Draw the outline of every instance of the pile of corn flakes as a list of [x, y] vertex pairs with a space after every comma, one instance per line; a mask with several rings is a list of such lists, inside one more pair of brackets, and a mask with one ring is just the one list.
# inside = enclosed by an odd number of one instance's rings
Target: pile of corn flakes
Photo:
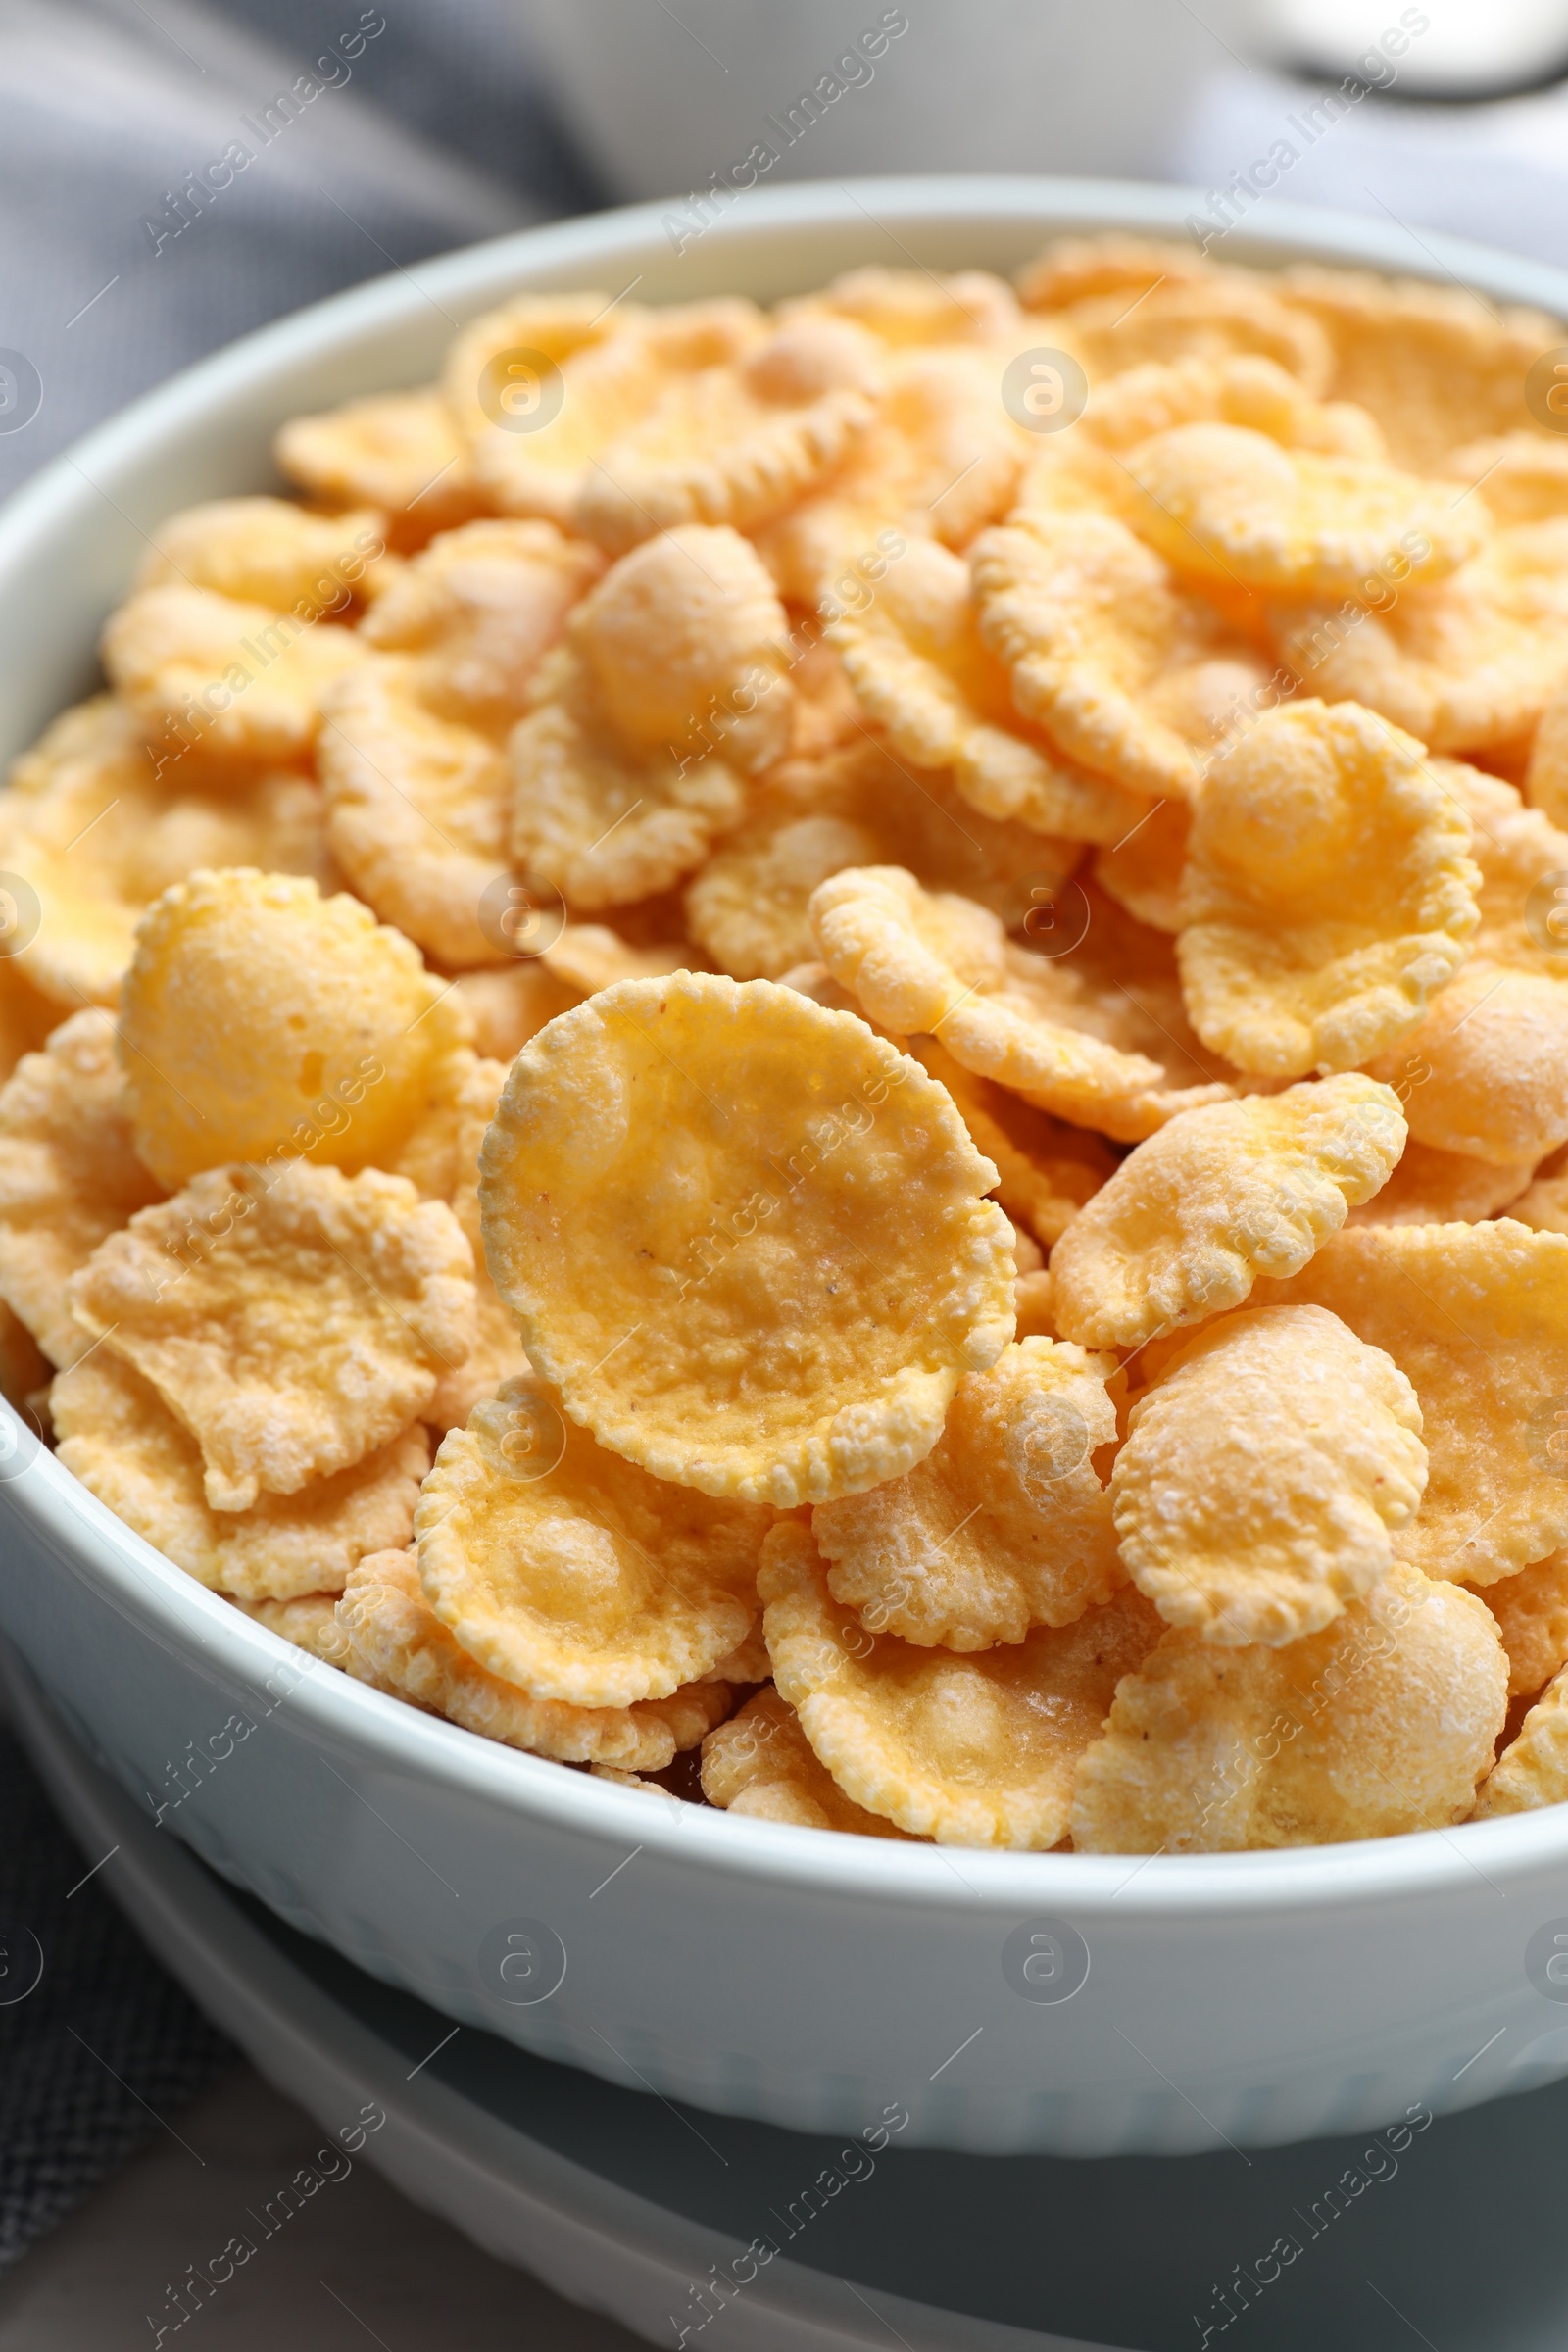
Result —
[[0, 1371], [89, 1492], [182, 1570], [289, 1642], [467, 1731], [637, 1788], [788, 1824], [961, 1844], [1139, 1854], [1288, 1846], [1384, 1836], [1568, 1800], [1568, 435], [1551, 407], [1561, 326], [1456, 292], [1300, 266], [1270, 276], [1110, 235], [1054, 243], [1017, 277], [864, 269], [768, 313], [742, 299], [648, 309], [596, 292], [522, 296], [462, 330], [440, 382], [289, 422], [276, 452], [296, 494], [201, 505], [162, 526], [102, 640], [108, 691], [54, 722], [0, 797], [6, 955], [0, 960]]

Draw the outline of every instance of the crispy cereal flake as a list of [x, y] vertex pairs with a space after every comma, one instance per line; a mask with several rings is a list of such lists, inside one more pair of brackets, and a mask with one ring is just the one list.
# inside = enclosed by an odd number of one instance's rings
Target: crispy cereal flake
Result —
[[518, 1054], [481, 1156], [480, 1200], [489, 1266], [537, 1368], [604, 1446], [661, 1476], [716, 1495], [790, 1506], [862, 1489], [902, 1473], [931, 1448], [959, 1377], [994, 1361], [1012, 1331], [1010, 1228], [982, 1197], [996, 1181], [940, 1087], [852, 1014], [832, 1013], [774, 984], [678, 972], [666, 981], [621, 982], [556, 1021]]
[[69, 1287], [72, 1309], [84, 1330], [135, 1367], [198, 1443], [206, 1468], [206, 1500], [215, 1511], [246, 1511], [264, 1491], [286, 1495], [360, 1461], [388, 1443], [427, 1406], [441, 1372], [463, 1361], [474, 1338], [473, 1261], [469, 1247], [448, 1208], [419, 1199], [407, 1181], [369, 1170], [349, 1181], [336, 1169], [293, 1163], [271, 1174], [239, 1165], [207, 1172], [170, 1201], [144, 1209], [101, 1245]]
[[1415, 1028], [1430, 997], [1457, 970], [1478, 918], [1467, 811], [1430, 772], [1419, 745], [1367, 710], [1307, 701], [1264, 715], [1213, 767], [1195, 811], [1181, 897], [1180, 965], [1189, 1011], [1200, 1039], [1243, 1068], [1276, 1078], [1354, 1068]]
[[859, 1494], [815, 1506], [811, 1526], [834, 1600], [856, 1611], [869, 1631], [894, 1633], [914, 1645], [971, 1651], [1023, 1641], [1032, 1626], [1069, 1624], [1123, 1583], [1110, 1517], [1110, 1499], [1091, 1459], [1094, 1449], [1116, 1440], [1115, 1411], [1104, 1388], [1113, 1360], [1090, 1357], [1072, 1346], [1035, 1337], [1009, 1346], [992, 1368], [961, 1380], [935, 1448], [903, 1477]]
[[1134, 1406], [1109, 1488], [1122, 1560], [1168, 1624], [1194, 1630], [1204, 1642], [1227, 1647], [1281, 1646], [1320, 1631], [1388, 1573], [1394, 1557], [1389, 1534], [1414, 1518], [1427, 1478], [1416, 1396], [1404, 1373], [1322, 1308], [1247, 1308], [1206, 1325]]
[[1344, 1222], [1348, 1207], [1375, 1195], [1399, 1157], [1406, 1135], [1397, 1101], [1388, 1088], [1356, 1072], [1281, 1092], [1186, 1111], [1134, 1151], [1073, 1221], [1052, 1252], [1055, 1309], [1062, 1331], [1086, 1347], [1131, 1346], [1241, 1304], [1260, 1275], [1296, 1273]]
[[1160, 1620], [1131, 1587], [1062, 1628], [1040, 1628], [1019, 1642], [967, 1656], [912, 1646], [892, 1634], [874, 1635], [833, 1601], [809, 1530], [785, 1520], [764, 1544], [760, 1583], [765, 1606], [764, 1629], [780, 1694], [797, 1708], [807, 1740], [847, 1797], [913, 1835], [951, 1843], [1047, 1851], [1066, 1831], [1074, 1768], [1099, 1732], [1119, 1679], [1137, 1666], [1157, 1636]]
[[1446, 1827], [1467, 1816], [1506, 1712], [1506, 1663], [1494, 1620], [1478, 1597], [1397, 1562], [1383, 1581], [1321, 1631], [1281, 1647], [1216, 1648], [1192, 1632], [1172, 1630], [1117, 1689], [1106, 1731], [1080, 1761], [1071, 1815], [1074, 1848], [1082, 1852], [1181, 1853], [1301, 1846]]
[[720, 1501], [658, 1479], [603, 1448], [566, 1420], [541, 1384], [523, 1377], [476, 1407], [466, 1430], [449, 1433], [423, 1491], [416, 1526], [421, 1583], [431, 1606], [467, 1652], [504, 1679], [540, 1697], [599, 1708], [668, 1696], [732, 1656], [759, 1619], [756, 1563], [771, 1515], [760, 1505]]
[[759, 1690], [733, 1718], [710, 1732], [704, 1741], [701, 1770], [703, 1792], [712, 1806], [746, 1816], [865, 1836], [900, 1838], [906, 1835], [891, 1822], [857, 1805], [845, 1795], [808, 1744], [794, 1709], [771, 1686]]

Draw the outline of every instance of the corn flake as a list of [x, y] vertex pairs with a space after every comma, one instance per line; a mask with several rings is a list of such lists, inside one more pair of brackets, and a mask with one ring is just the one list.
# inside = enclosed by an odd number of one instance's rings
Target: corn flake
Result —
[[383, 515], [366, 509], [328, 516], [314, 514], [285, 500], [259, 496], [218, 501], [179, 512], [159, 526], [132, 581], [137, 591], [178, 583], [284, 612], [302, 603], [317, 612], [340, 611], [356, 598], [372, 592], [377, 563], [384, 552]]
[[1467, 812], [1429, 771], [1420, 746], [1367, 710], [1305, 701], [1263, 716], [1214, 766], [1195, 812], [1181, 901], [1184, 925], [1178, 952], [1188, 1010], [1200, 1039], [1244, 1068], [1276, 1078], [1353, 1068], [1415, 1028], [1431, 996], [1456, 972], [1478, 919]]
[[749, 530], [769, 522], [828, 476], [877, 416], [877, 345], [864, 331], [846, 321], [821, 318], [787, 323], [737, 361], [684, 374], [599, 453], [575, 499], [572, 521], [585, 535], [617, 554], [652, 535], [680, 525], [720, 524]]
[[510, 1381], [495, 1399], [476, 1407], [466, 1430], [449, 1433], [424, 1489], [416, 1521], [420, 1579], [427, 1600], [465, 1649], [492, 1672], [537, 1696], [597, 1708], [669, 1696], [731, 1658], [758, 1620], [757, 1560], [771, 1515], [760, 1505], [719, 1501], [652, 1478], [568, 1424], [541, 1384], [525, 1378]]
[[420, 1484], [430, 1459], [423, 1432], [413, 1427], [362, 1461], [286, 1497], [264, 1493], [248, 1511], [215, 1513], [206, 1500], [200, 1447], [131, 1365], [103, 1348], [58, 1376], [49, 1395], [62, 1461], [97, 1498], [179, 1568], [211, 1590], [247, 1601], [295, 1599], [304, 1594], [338, 1591], [363, 1554], [409, 1542]]
[[866, 715], [883, 729], [894, 751], [918, 769], [950, 769], [963, 798], [984, 814], [1071, 839], [1115, 842], [1148, 811], [1147, 799], [1076, 765], [1043, 733], [1019, 713], [1006, 670], [981, 640], [971, 600], [968, 566], [933, 541], [913, 541], [887, 575], [873, 603], [836, 618], [827, 631]]
[[73, 1016], [54, 1032], [45, 1051], [25, 1056], [0, 1093], [0, 1295], [51, 1360], [63, 1368], [85, 1352], [90, 1343], [72, 1315], [67, 1296], [70, 1279], [107, 1237], [124, 1225], [133, 1213], [162, 1199], [161, 1187], [136, 1155], [110, 1014], [94, 1008]]
[[281, 613], [269, 606], [176, 583], [138, 590], [112, 615], [102, 634], [101, 655], [108, 677], [148, 734], [166, 733], [185, 724], [195, 728], [205, 749], [218, 756], [298, 762], [311, 752], [318, 728], [321, 698], [329, 684], [363, 657], [355, 632], [318, 617], [318, 607], [309, 599]]
[[1095, 1449], [1116, 1440], [1116, 1417], [1104, 1385], [1112, 1365], [1072, 1346], [1036, 1337], [1010, 1346], [988, 1371], [961, 1380], [935, 1448], [903, 1477], [857, 1495], [815, 1506], [810, 1523], [834, 1600], [855, 1611], [869, 1632], [892, 1632], [912, 1644], [967, 1652], [1022, 1642], [1032, 1627], [1068, 1625], [1125, 1582], [1117, 1557], [1108, 1494], [1090, 1459]]
[[816, 954], [808, 908], [812, 890], [846, 866], [898, 862], [925, 882], [960, 889], [1011, 926], [1025, 921], [1035, 901], [1059, 892], [1082, 858], [1082, 847], [980, 815], [958, 793], [950, 774], [939, 769], [913, 773], [880, 743], [865, 736], [826, 759], [782, 761], [758, 789], [747, 824], [722, 844], [687, 891], [686, 906], [692, 933], [731, 976], [779, 978]]
[[1420, 1515], [1396, 1539], [1395, 1552], [1429, 1574], [1486, 1588], [1568, 1544], [1568, 1476], [1564, 1476], [1568, 1398], [1568, 1239], [1503, 1218], [1472, 1225], [1372, 1227], [1339, 1234], [1293, 1279], [1259, 1288], [1257, 1303], [1314, 1303], [1327, 1307], [1368, 1344], [1390, 1355], [1414, 1385], [1422, 1413], [1430, 1475]]
[[1480, 1790], [1474, 1818], [1488, 1818], [1533, 1810], [1568, 1800], [1568, 1678], [1559, 1671], [1525, 1715], [1515, 1737], [1504, 1749]]
[[1391, 558], [1403, 564], [1398, 577], [1430, 582], [1448, 576], [1482, 545], [1490, 518], [1479, 497], [1459, 507], [1452, 483], [1426, 481], [1378, 461], [1287, 447], [1250, 426], [1214, 421], [1177, 425], [1152, 435], [1127, 457], [1138, 531], [1180, 572], [1287, 596], [1354, 595], [1388, 568]]
[[1116, 780], [1128, 793], [1192, 798], [1245, 700], [1263, 684], [1266, 672], [1254, 650], [1227, 629], [1213, 607], [1181, 588], [1159, 556], [1111, 515], [1046, 516], [1025, 507], [1007, 526], [985, 533], [972, 551], [974, 587], [982, 640], [1008, 669], [1015, 706], [1076, 760]]
[[480, 1195], [487, 1260], [536, 1367], [605, 1446], [660, 1476], [718, 1496], [789, 1506], [861, 1489], [903, 1472], [931, 1448], [961, 1373], [992, 1363], [1010, 1335], [1012, 1263], [1005, 1219], [980, 1197], [996, 1182], [942, 1090], [864, 1024], [771, 984], [678, 972], [667, 981], [621, 982], [557, 1021], [518, 1054], [481, 1155]]
[[405, 551], [469, 519], [479, 510], [479, 496], [467, 463], [466, 445], [455, 426], [438, 386], [353, 399], [333, 411], [287, 420], [274, 439], [274, 454], [280, 470], [319, 503], [336, 508], [370, 507], [386, 514], [394, 543]]
[[1398, 1102], [1390, 1090], [1357, 1072], [1243, 1101], [1186, 1111], [1138, 1148], [1071, 1223], [1052, 1252], [1054, 1311], [1065, 1335], [1087, 1347], [1136, 1347], [1162, 1333], [1240, 1305], [1260, 1276], [1297, 1273], [1343, 1224], [1348, 1207], [1374, 1195], [1398, 1159], [1405, 1138]]
[[474, 1340], [473, 1259], [463, 1233], [443, 1203], [419, 1201], [411, 1183], [371, 1170], [348, 1181], [337, 1168], [290, 1164], [269, 1177], [243, 1165], [208, 1171], [171, 1200], [139, 1211], [123, 1232], [109, 1236], [71, 1283], [69, 1298], [77, 1322], [139, 1371], [202, 1447], [208, 1504], [220, 1511], [247, 1511], [263, 1491], [287, 1495], [378, 1450], [427, 1407], [441, 1372], [463, 1362]]
[[770, 1686], [759, 1690], [734, 1717], [708, 1734], [703, 1743], [701, 1772], [704, 1796], [713, 1807], [746, 1816], [864, 1836], [899, 1838], [906, 1836], [892, 1823], [850, 1801], [812, 1751], [789, 1703]]
[[228, 1160], [303, 1154], [350, 1169], [387, 1162], [422, 1113], [427, 1093], [467, 1031], [452, 990], [426, 973], [415, 948], [345, 893], [325, 900], [309, 880], [238, 869], [195, 875], [166, 893], [146, 914], [123, 987], [120, 1040], [139, 1152], [171, 1186]]
[[1534, 360], [1560, 340], [1560, 327], [1542, 313], [1494, 305], [1478, 295], [1418, 280], [1401, 280], [1303, 264], [1287, 269], [1276, 282], [1279, 292], [1298, 316], [1309, 318], [1326, 338], [1333, 354], [1327, 390], [1334, 398], [1355, 402], [1374, 414], [1393, 447], [1414, 467], [1445, 470], [1454, 449], [1480, 436], [1525, 425], [1523, 382]]
[[1054, 1118], [1007, 1089], [962, 1068], [935, 1038], [914, 1037], [907, 1048], [952, 1097], [978, 1151], [999, 1169], [996, 1199], [1011, 1220], [1046, 1248], [1053, 1247], [1075, 1215], [1116, 1170], [1117, 1156], [1099, 1136]]
[[1509, 1660], [1509, 1697], [1535, 1697], [1568, 1661], [1568, 1552], [1555, 1552], [1515, 1574], [1488, 1586], [1482, 1596], [1496, 1620]]
[[[1418, 1142], [1412, 1136], [1387, 1183], [1370, 1200], [1351, 1208], [1346, 1224], [1352, 1227], [1364, 1225], [1476, 1223], [1489, 1219], [1504, 1208], [1524, 1222], [1536, 1221], [1524, 1213], [1520, 1198], [1531, 1179], [1530, 1162], [1500, 1166]], [[1403, 1081], [1395, 1078], [1396, 1093]]]
[[1401, 1094], [1412, 1137], [1439, 1150], [1487, 1161], [1498, 1170], [1536, 1162], [1568, 1139], [1568, 992], [1560, 981], [1475, 957], [1433, 1001], [1424, 1018], [1394, 1050], [1369, 1065]]
[[1457, 571], [1430, 586], [1417, 583], [1396, 593], [1388, 578], [1335, 607], [1298, 599], [1275, 608], [1276, 642], [1281, 658], [1303, 683], [1329, 701], [1354, 700], [1380, 712], [1438, 753], [1507, 746], [1529, 734], [1568, 671], [1568, 517], [1497, 530]]
[[250, 863], [333, 884], [320, 792], [302, 775], [214, 758], [177, 743], [147, 749], [134, 716], [110, 696], [66, 712], [15, 766], [1, 829], [7, 865], [26, 877], [38, 896], [41, 918], [37, 934], [17, 956], [18, 965], [32, 985], [73, 1011], [85, 1002], [114, 1005], [143, 912], [165, 890], [201, 867]]
[[325, 1663], [341, 1665], [347, 1646], [336, 1621], [336, 1593], [314, 1592], [283, 1600], [265, 1598], [248, 1600], [229, 1595], [238, 1610], [281, 1639]]
[[795, 1521], [778, 1524], [764, 1544], [759, 1584], [765, 1603], [764, 1626], [779, 1693], [797, 1708], [806, 1738], [847, 1797], [915, 1836], [952, 1843], [1047, 1851], [1066, 1831], [1074, 1767], [1098, 1735], [1119, 1679], [1137, 1666], [1158, 1634], [1156, 1612], [1130, 1587], [1063, 1628], [1040, 1628], [1018, 1642], [968, 1656], [914, 1647], [891, 1634], [874, 1635], [833, 1601], [810, 1533]]
[[1390, 1535], [1414, 1519], [1427, 1479], [1420, 1411], [1410, 1383], [1390, 1359], [1320, 1307], [1248, 1308], [1206, 1325], [1134, 1405], [1109, 1489], [1124, 1565], [1168, 1624], [1193, 1630], [1206, 1643], [1235, 1648], [1258, 1643], [1276, 1648], [1321, 1631], [1388, 1573], [1394, 1557]]
[[1093, 382], [1142, 365], [1199, 360], [1214, 363], [1250, 353], [1267, 358], [1300, 380], [1309, 394], [1319, 397], [1327, 387], [1330, 371], [1329, 344], [1314, 321], [1244, 273], [1215, 271], [1199, 277], [1169, 275], [1134, 302], [1122, 288], [1075, 300], [1059, 314], [1059, 323]]
[[1180, 1034], [1149, 1010], [1151, 1000], [1162, 994], [1159, 971], [1121, 963], [1145, 994], [1114, 979], [1115, 909], [1097, 922], [1092, 900], [1083, 958], [1042, 956], [1004, 938], [997, 918], [968, 899], [927, 892], [902, 867], [847, 868], [819, 887], [810, 900], [811, 922], [828, 968], [856, 996], [868, 1018], [898, 1035], [932, 1034], [963, 1068], [998, 1082], [1043, 1109], [1129, 1141], [1151, 1133], [1179, 1110], [1229, 1095], [1230, 1081], [1210, 1074]]
[[412, 1552], [387, 1549], [364, 1559], [349, 1576], [336, 1613], [348, 1646], [344, 1663], [353, 1677], [486, 1739], [565, 1762], [607, 1763], [641, 1773], [662, 1770], [680, 1752], [698, 1745], [706, 1733], [727, 1713], [731, 1700], [725, 1685], [698, 1684], [662, 1700], [626, 1707], [583, 1708], [535, 1697], [492, 1674], [459, 1645], [425, 1600]]
[[1171, 1630], [1117, 1689], [1106, 1731], [1080, 1762], [1070, 1821], [1075, 1851], [1170, 1854], [1290, 1847], [1442, 1828], [1466, 1817], [1506, 1714], [1506, 1664], [1494, 1621], [1477, 1597], [1397, 1561], [1381, 1583], [1321, 1631], [1281, 1647], [1216, 1648], [1192, 1632]]
[[1181, 929], [1180, 891], [1187, 860], [1191, 822], [1190, 806], [1178, 799], [1157, 803], [1151, 814], [1120, 842], [1097, 850], [1092, 870], [1098, 887], [1140, 922], [1172, 935]]

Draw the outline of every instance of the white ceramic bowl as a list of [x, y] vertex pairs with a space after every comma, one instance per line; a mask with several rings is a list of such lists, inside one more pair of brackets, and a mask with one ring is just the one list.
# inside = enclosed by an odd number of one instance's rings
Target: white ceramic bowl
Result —
[[[541, 2052], [663, 2095], [801, 2128], [858, 2132], [907, 2113], [904, 2138], [977, 2151], [1178, 2152], [1380, 2125], [1413, 2107], [1448, 2110], [1568, 2073], [1568, 2011], [1536, 1956], [1568, 1913], [1568, 1807], [1439, 1833], [1298, 1852], [1146, 1860], [979, 1852], [836, 1837], [662, 1802], [484, 1741], [309, 1663], [168, 1565], [42, 1452], [23, 1446], [0, 1469], [0, 1623], [68, 1723], [123, 1786], [223, 1874], [375, 1974]], [[520, 234], [359, 289], [254, 335], [147, 398], [38, 478], [0, 519], [0, 582], [8, 623], [0, 687], [0, 753], [18, 748], [90, 680], [93, 635], [158, 518], [197, 499], [269, 484], [268, 439], [280, 418], [365, 390], [428, 379], [456, 323], [516, 287], [598, 283], [661, 300], [730, 288], [774, 298], [867, 259], [1010, 268], [1054, 231], [1102, 223], [1173, 231], [1192, 200], [1181, 192], [1089, 183], [971, 178], [760, 191], [676, 259], [654, 206]], [[1568, 315], [1568, 278], [1536, 266], [1354, 220], [1258, 204], [1244, 251], [1256, 260], [1320, 257], [1446, 275]]]

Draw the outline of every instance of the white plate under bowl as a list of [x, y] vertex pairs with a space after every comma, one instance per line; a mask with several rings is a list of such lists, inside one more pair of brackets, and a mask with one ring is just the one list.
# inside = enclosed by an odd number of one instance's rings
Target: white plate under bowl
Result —
[[[1146, 1859], [975, 1852], [833, 1836], [655, 1800], [483, 1740], [308, 1662], [174, 1570], [41, 1450], [1, 1477], [0, 1623], [74, 1733], [126, 1789], [222, 1874], [377, 1977], [550, 2057], [730, 2114], [814, 2131], [860, 2132], [892, 2105], [910, 2111], [909, 2141], [974, 2151], [1171, 2152], [1269, 2143], [1381, 2123], [1421, 2102], [1441, 2112], [1568, 2074], [1568, 2014], [1528, 1948], [1568, 1910], [1568, 1808], [1371, 1843], [1282, 1853]], [[856, 262], [1012, 268], [1054, 231], [1110, 225], [1176, 233], [1193, 198], [1178, 190], [1029, 179], [915, 179], [759, 190], [676, 257], [656, 205], [522, 233], [356, 290], [264, 330], [153, 393], [46, 471], [0, 516], [0, 756], [19, 748], [91, 679], [93, 636], [160, 517], [199, 499], [270, 485], [269, 436], [282, 418], [371, 389], [427, 380], [457, 323], [517, 288], [595, 284], [660, 301], [734, 289], [766, 298], [808, 288]], [[1527, 263], [1369, 221], [1258, 203], [1237, 254], [1265, 263], [1309, 256], [1451, 278], [1568, 317], [1568, 276]]]
[[[875, 2149], [673, 2106], [545, 2062], [384, 1986], [218, 1881], [93, 1767], [15, 1666], [5, 1691], [42, 1779], [109, 1891], [165, 1963], [270, 2081], [310, 2111], [331, 2140], [371, 2100], [388, 2120], [360, 2152], [404, 2190], [488, 2250], [660, 2344], [739, 2352], [882, 2352], [901, 2339], [910, 2352], [1186, 2352], [1207, 2324], [1218, 2340], [1238, 2260], [1255, 2279], [1253, 2336], [1273, 2352], [1352, 2352], [1424, 2336], [1446, 2352], [1541, 2352], [1568, 2341], [1568, 2279], [1560, 2256], [1560, 2213], [1568, 2185], [1568, 2082], [1401, 2132], [1177, 2159], [990, 2158], [908, 2148], [902, 2132]], [[1298, 2249], [1274, 2275], [1268, 2252], [1283, 2233]]]

